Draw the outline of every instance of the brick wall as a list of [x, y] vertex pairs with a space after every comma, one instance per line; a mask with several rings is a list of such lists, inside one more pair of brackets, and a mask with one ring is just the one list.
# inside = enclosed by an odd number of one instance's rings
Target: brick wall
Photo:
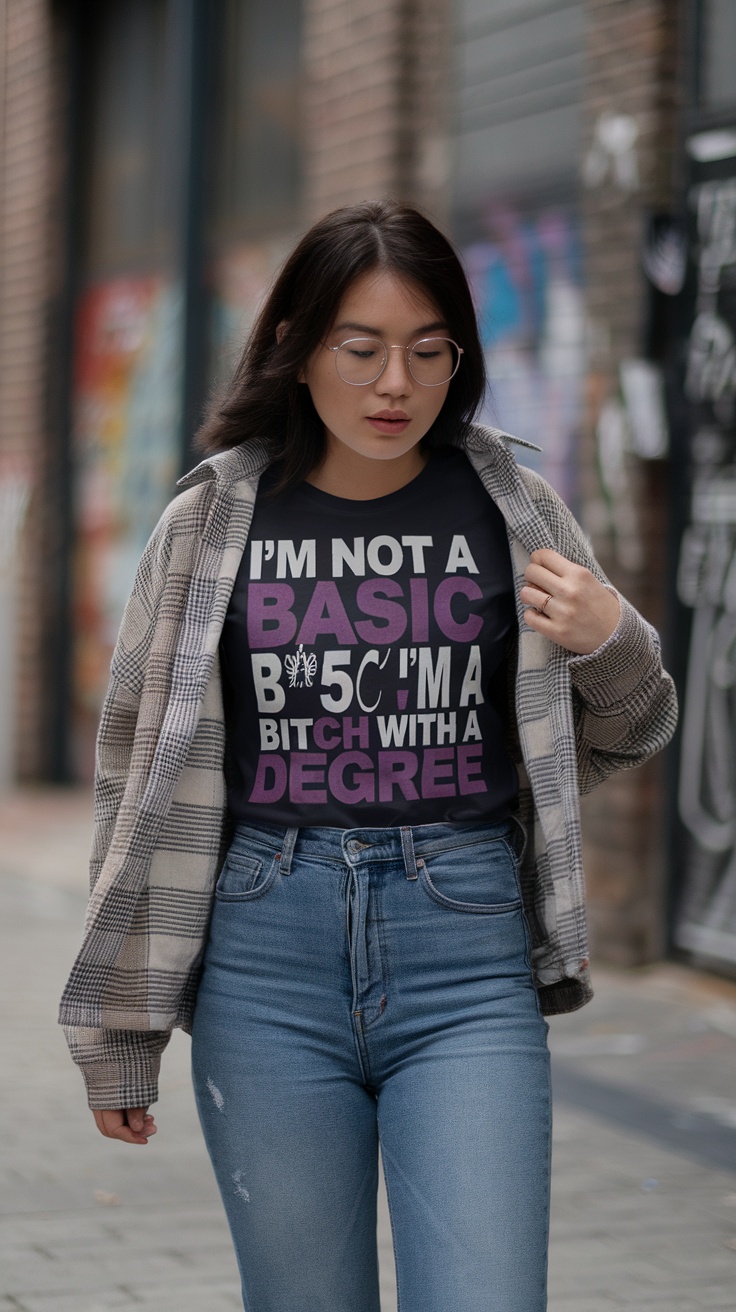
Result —
[[[626, 495], [633, 511], [631, 534], [637, 545], [617, 543], [601, 493], [595, 432], [603, 404], [618, 397], [620, 361], [642, 355], [648, 295], [641, 264], [642, 241], [649, 212], [671, 208], [674, 199], [679, 67], [678, 36], [679, 0], [587, 0], [587, 21], [584, 161], [590, 156], [601, 114], [632, 116], [639, 134], [634, 145], [639, 186], [623, 187], [610, 167], [604, 179], [582, 187], [586, 297], [591, 329], [587, 432], [584, 454], [584, 494], [587, 526], [600, 559], [615, 583], [659, 629], [665, 624], [666, 558], [668, 479], [665, 462], [645, 463], [630, 455], [625, 459]], [[590, 913], [594, 949], [599, 958], [633, 964], [651, 958], [661, 950], [664, 920], [664, 765], [661, 756], [633, 774], [621, 773], [584, 802]]]
[[[52, 27], [49, 0], [0, 0], [0, 460], [26, 460], [34, 488], [21, 546], [19, 680], [16, 707], [17, 770], [22, 778], [42, 778], [48, 773], [48, 623], [52, 608], [59, 540], [57, 443], [47, 369], [49, 335], [63, 270], [59, 223], [65, 164], [62, 131], [66, 78], [63, 35]], [[639, 260], [640, 235], [647, 207], [666, 204], [670, 190], [676, 75], [676, 3], [665, 0], [588, 0], [588, 85], [586, 100], [589, 145], [600, 112], [633, 113], [639, 126], [638, 158], [642, 187], [626, 195], [608, 181], [585, 190], [583, 204], [589, 311], [595, 326], [589, 383], [590, 410], [585, 460], [586, 498], [597, 548], [615, 580], [655, 622], [661, 622], [664, 571], [665, 471], [651, 467], [629, 471], [645, 549], [643, 569], [623, 569], [594, 513], [600, 497], [595, 471], [594, 425], [603, 401], [615, 393], [618, 362], [639, 350], [645, 303]], [[449, 6], [447, 0], [379, 0], [368, 11], [353, 0], [306, 0], [304, 78], [305, 222], [335, 205], [389, 192], [419, 202], [441, 219], [446, 211]], [[657, 817], [662, 814], [662, 766], [658, 761], [649, 768], [616, 778], [585, 803], [592, 931], [599, 956], [635, 962], [656, 953], [661, 933], [662, 856]]]
[[[31, 496], [19, 551], [19, 622], [14, 730], [16, 773], [22, 779], [48, 778], [52, 756], [53, 652], [49, 637], [58, 630], [64, 525], [60, 481], [63, 476], [59, 415], [63, 402], [63, 381], [55, 376], [64, 353], [58, 338], [64, 272], [63, 223], [67, 163], [65, 128], [69, 75], [63, 13], [47, 0], [0, 0], [0, 471], [21, 467], [30, 478]], [[306, 0], [304, 74], [305, 222], [335, 205], [389, 193], [419, 201], [441, 215], [445, 190], [446, 0], [378, 0], [368, 11], [353, 0]]]
[[308, 222], [336, 206], [390, 194], [422, 204], [437, 214], [444, 213], [446, 181], [446, 106], [448, 55], [448, 12], [446, 0], [377, 0], [368, 8], [354, 0], [305, 0], [304, 80], [305, 218]]

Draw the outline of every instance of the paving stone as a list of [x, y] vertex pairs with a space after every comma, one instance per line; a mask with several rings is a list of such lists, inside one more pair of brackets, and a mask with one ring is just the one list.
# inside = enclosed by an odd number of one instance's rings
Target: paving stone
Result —
[[198, 1282], [183, 1289], [167, 1291], [156, 1285], [144, 1289], [112, 1290], [90, 1296], [83, 1294], [30, 1295], [25, 1297], [20, 1307], [26, 1312], [112, 1312], [147, 1309], [151, 1312], [231, 1312], [235, 1309], [243, 1310], [238, 1285], [228, 1288], [215, 1288], [210, 1283]]
[[[79, 943], [85, 900], [88, 828], [76, 803], [65, 838], [62, 810], [55, 809], [45, 858], [32, 850], [34, 827], [26, 818], [4, 845], [0, 806], [0, 988], [5, 1001], [0, 1031], [4, 1065], [0, 1112], [5, 1127], [0, 1175], [0, 1312], [242, 1312], [237, 1268], [223, 1211], [199, 1126], [191, 1088], [188, 1038], [177, 1032], [165, 1056], [156, 1140], [140, 1153], [98, 1136], [55, 1018], [58, 996]], [[698, 1126], [718, 1127], [724, 1136], [736, 1133], [736, 987], [681, 968], [662, 966], [637, 973], [595, 970], [596, 998], [583, 1012], [551, 1020], [550, 1039], [554, 1058], [574, 1095], [576, 1074], [589, 1088], [620, 1089], [625, 1106], [677, 1106], [681, 1136], [679, 1148], [605, 1115], [559, 1100], [555, 1104], [549, 1312], [734, 1312], [736, 1302], [736, 1174], [698, 1156]], [[383, 1188], [378, 1202], [382, 1311], [397, 1312], [387, 1203]], [[49, 864], [57, 841], [64, 852], [63, 878]]]

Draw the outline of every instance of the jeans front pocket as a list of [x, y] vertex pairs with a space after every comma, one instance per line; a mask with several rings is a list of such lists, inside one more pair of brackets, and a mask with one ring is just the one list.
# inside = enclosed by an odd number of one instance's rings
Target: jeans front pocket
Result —
[[496, 914], [517, 911], [521, 905], [517, 869], [517, 860], [507, 834], [441, 851], [427, 853], [418, 862], [420, 878], [425, 892], [438, 904], [453, 910], [475, 913]]
[[243, 853], [231, 847], [226, 858], [215, 887], [216, 900], [228, 902], [252, 900], [262, 896], [272, 885], [279, 868], [278, 856], [274, 854], [269, 861]]

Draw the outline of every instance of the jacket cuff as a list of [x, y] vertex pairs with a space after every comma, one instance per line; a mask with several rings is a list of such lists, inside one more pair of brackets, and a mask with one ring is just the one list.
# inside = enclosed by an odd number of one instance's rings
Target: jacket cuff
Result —
[[621, 609], [617, 627], [607, 640], [592, 653], [570, 657], [568, 663], [573, 684], [588, 705], [609, 709], [627, 701], [645, 681], [660, 678], [659, 641], [656, 632], [621, 594], [617, 593]]
[[73, 1059], [80, 1069], [85, 1082], [89, 1108], [104, 1110], [148, 1106], [158, 1100], [158, 1079], [162, 1053], [170, 1036], [168, 1031], [140, 1031], [108, 1030], [63, 1026]]

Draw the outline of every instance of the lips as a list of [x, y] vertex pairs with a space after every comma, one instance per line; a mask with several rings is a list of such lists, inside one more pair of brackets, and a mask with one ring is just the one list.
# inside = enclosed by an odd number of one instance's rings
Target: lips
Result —
[[402, 433], [411, 421], [410, 417], [403, 411], [385, 410], [367, 417], [369, 423], [377, 430], [386, 433]]

